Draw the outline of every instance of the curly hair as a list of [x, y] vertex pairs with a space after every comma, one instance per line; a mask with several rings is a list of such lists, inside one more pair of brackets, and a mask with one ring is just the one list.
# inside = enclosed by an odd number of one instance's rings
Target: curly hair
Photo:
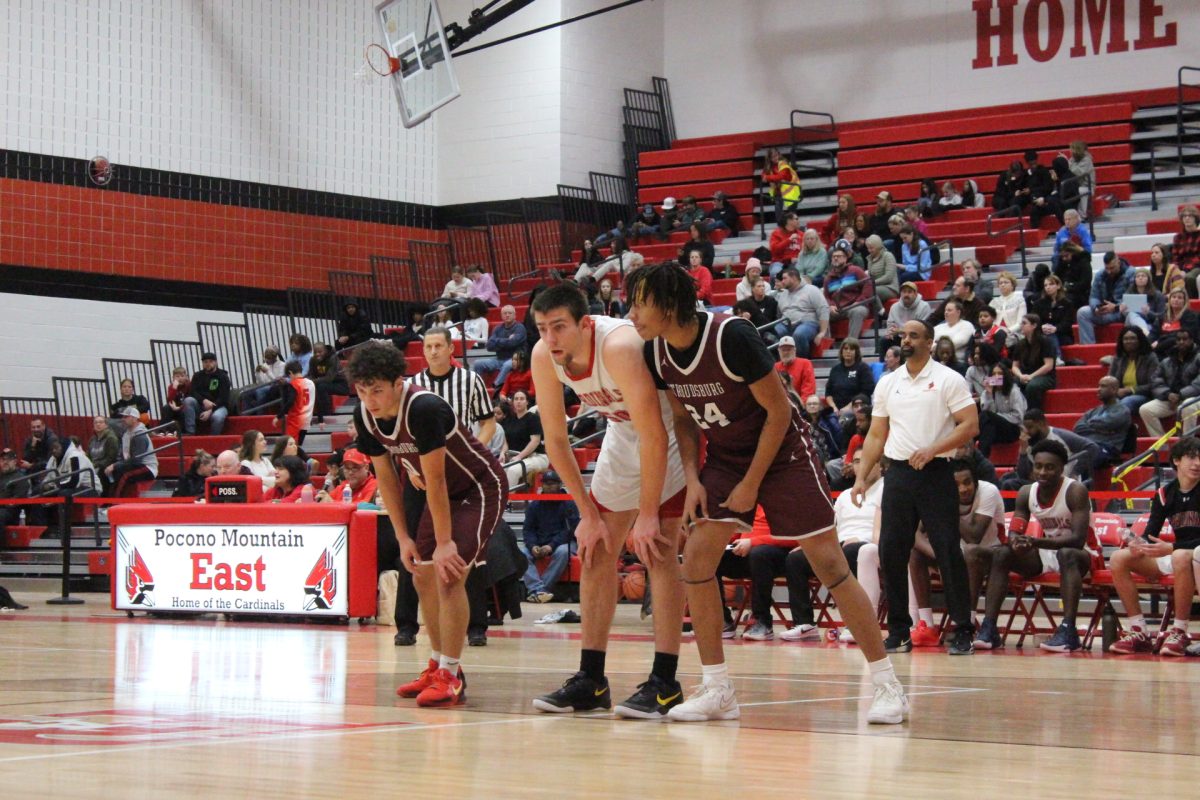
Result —
[[369, 383], [379, 380], [392, 383], [406, 375], [406, 360], [404, 354], [390, 342], [370, 341], [358, 348], [352, 357], [348, 369], [349, 376], [354, 383]]
[[650, 305], [671, 316], [676, 324], [688, 324], [696, 318], [697, 304], [696, 284], [690, 274], [674, 261], [637, 267], [625, 277], [625, 294], [630, 303], [642, 303]]

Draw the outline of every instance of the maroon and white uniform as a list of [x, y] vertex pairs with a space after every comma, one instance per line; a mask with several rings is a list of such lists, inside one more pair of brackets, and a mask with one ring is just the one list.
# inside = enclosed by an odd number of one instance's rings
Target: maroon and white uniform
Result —
[[[700, 478], [706, 490], [709, 519], [732, 521], [749, 531], [755, 510], [737, 514], [719, 507], [745, 475], [753, 459], [768, 414], [754, 396], [749, 386], [768, 375], [775, 379], [774, 361], [758, 333], [748, 321], [727, 315], [701, 312], [698, 338], [690, 349], [680, 353], [660, 338], [646, 344], [646, 357], [659, 388], [670, 390], [698, 424], [708, 442]], [[797, 539], [831, 530], [834, 523], [834, 510], [818, 455], [807, 424], [793, 405], [788, 430], [760, 487], [758, 502], [764, 509], [772, 537]]]
[[[445, 447], [445, 479], [450, 502], [452, 537], [461, 557], [469, 564], [482, 562], [486, 543], [497, 526], [507, 499], [507, 478], [497, 458], [465, 428], [449, 405], [435, 394], [405, 381], [398, 416], [394, 419], [375, 419], [361, 403], [355, 412], [359, 451], [371, 456], [390, 455], [397, 467], [422, 480], [420, 457], [439, 448]], [[407, 522], [422, 560], [428, 563], [436, 546], [432, 518], [426, 506], [409, 507], [415, 499], [419, 503], [423, 495], [405, 490]]]

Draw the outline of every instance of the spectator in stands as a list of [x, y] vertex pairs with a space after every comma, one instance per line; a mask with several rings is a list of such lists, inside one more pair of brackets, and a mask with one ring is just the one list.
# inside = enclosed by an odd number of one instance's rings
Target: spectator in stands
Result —
[[[868, 217], [860, 211], [855, 217], [853, 228], [856, 240], [860, 242], [865, 242], [865, 239], [873, 232]], [[843, 230], [843, 238], [847, 238], [845, 230]]]
[[[730, 313], [747, 320], [757, 329], [769, 324], [752, 300], [737, 301], [732, 308]], [[773, 330], [759, 330], [759, 335], [768, 343], [775, 341]]]
[[[28, 473], [19, 466], [16, 452], [10, 448], [3, 448], [0, 452], [0, 500], [13, 500], [26, 498], [31, 495], [31, 484], [26, 478]], [[4, 536], [5, 528], [18, 522], [20, 517], [21, 505], [0, 505], [0, 537]], [[110, 432], [105, 420], [104, 429]], [[102, 416], [96, 418], [103, 420]]]
[[50, 474], [42, 480], [41, 492], [42, 496], [49, 495], [80, 497], [95, 497], [100, 495], [100, 484], [92, 463], [82, 448], [78, 437], [71, 436], [55, 442], [47, 466]]
[[[997, 628], [997, 620], [1008, 591], [1010, 570], [1025, 578], [1032, 578], [1044, 572], [1059, 573], [1063, 609], [1062, 622], [1053, 637], [1040, 645], [1042, 649], [1067, 653], [1081, 647], [1075, 623], [1083, 578], [1090, 569], [1092, 554], [1087, 550], [1091, 516], [1091, 505], [1085, 485], [1064, 476], [1069, 453], [1059, 442], [1043, 441], [1032, 448], [1033, 468], [1037, 483], [1022, 488], [1018, 496], [1007, 543], [995, 547], [988, 583], [985, 616], [974, 643], [976, 648], [989, 649], [1004, 647], [1004, 640]], [[1025, 535], [1031, 516], [1041, 524], [1042, 536], [1036, 538]]]
[[670, 196], [664, 198], [661, 208], [662, 212], [659, 218], [659, 223], [657, 235], [660, 240], [665, 241], [669, 238], [669, 234], [679, 228], [679, 220], [680, 210], [674, 197]]
[[772, 231], [768, 245], [772, 259], [770, 274], [772, 278], [776, 278], [782, 269], [793, 265], [803, 246], [802, 235], [799, 231], [799, 217], [793, 213], [789, 213], [783, 216], [783, 224]]
[[[288, 434], [277, 438], [270, 457], [273, 464], [277, 465], [284, 456], [295, 456], [305, 463], [310, 473], [318, 467], [318, 462], [309, 456], [300, 446], [296, 438]], [[239, 474], [250, 474], [248, 469], [239, 464]]]
[[493, 381], [493, 388], [500, 388], [511, 369], [511, 360], [513, 353], [526, 348], [527, 334], [525, 326], [517, 323], [515, 308], [510, 305], [504, 305], [501, 310], [502, 323], [493, 330], [487, 341], [487, 349], [495, 354], [492, 358], [478, 359], [471, 365], [474, 372], [482, 376], [492, 372], [498, 372]]
[[623, 304], [614, 292], [611, 280], [600, 281], [596, 296], [592, 301], [590, 311], [595, 314], [617, 318], [625, 317], [626, 310]]
[[[313, 353], [313, 347], [311, 341], [306, 335], [297, 333], [291, 335], [288, 340], [289, 349], [291, 356], [288, 360], [294, 360], [300, 363], [304, 374], [307, 374], [309, 366]], [[420, 321], [416, 319], [414, 314], [414, 326], [419, 325]]]
[[482, 300], [492, 307], [498, 307], [500, 303], [499, 292], [492, 274], [483, 266], [473, 265], [467, 269], [466, 277], [472, 284], [468, 294], [468, 299], [478, 299]]
[[1054, 268], [1054, 274], [1062, 280], [1063, 289], [1067, 289], [1067, 296], [1073, 308], [1085, 307], [1092, 292], [1092, 254], [1072, 241], [1064, 242], [1058, 254], [1058, 262]]
[[[774, 322], [780, 319], [780, 312], [777, 300], [769, 293], [767, 283], [763, 278], [759, 278], [751, 284], [751, 296], [748, 301], [753, 303], [763, 318], [764, 322]], [[770, 331], [759, 331], [764, 334], [775, 335]]]
[[812, 363], [809, 359], [797, 356], [795, 340], [789, 336], [779, 339], [778, 350], [780, 359], [775, 366], [776, 370], [789, 376], [791, 384], [799, 397], [808, 397], [816, 394], [817, 389], [814, 369]]
[[240, 464], [262, 480], [264, 491], [273, 488], [275, 479], [275, 469], [270, 459], [266, 454], [267, 448], [267, 442], [265, 437], [260, 431], [251, 429], [243, 434], [241, 444], [237, 454]]
[[990, 458], [992, 445], [996, 443], [1009, 443], [1017, 441], [1020, 435], [1022, 418], [1027, 410], [1026, 399], [1013, 381], [1011, 363], [1005, 360], [995, 364], [990, 375], [984, 382], [984, 389], [980, 396], [980, 432], [978, 438], [978, 448], [983, 455]]
[[[1121, 638], [1109, 646], [1109, 652], [1118, 654], [1149, 653], [1155, 649], [1155, 641], [1148, 633], [1140, 602], [1137, 584], [1140, 578], [1159, 585], [1166, 576], [1173, 576], [1174, 607], [1175, 615], [1174, 623], [1158, 650], [1159, 655], [1174, 657], [1188, 655], [1190, 615], [1197, 590], [1193, 567], [1194, 552], [1200, 544], [1200, 497], [1194, 490], [1200, 483], [1200, 440], [1190, 436], [1181, 439], [1172, 445], [1170, 455], [1177, 477], [1156, 492], [1151, 502], [1149, 520], [1141, 536], [1130, 532], [1123, 547], [1109, 559], [1114, 585], [1126, 611], [1129, 628]], [[1173, 533], [1174, 542], [1161, 539], [1167, 529]]]
[[906, 281], [900, 285], [900, 298], [898, 302], [892, 305], [887, 315], [885, 336], [880, 345], [886, 347], [898, 344], [901, 329], [906, 322], [913, 320], [926, 320], [932, 313], [929, 305], [920, 295], [916, 282]]
[[917, 199], [915, 208], [920, 216], [933, 217], [936, 213], [935, 207], [937, 206], [940, 197], [936, 181], [931, 178], [927, 178], [922, 180], [919, 186]]
[[932, 356], [933, 360], [965, 376], [966, 365], [957, 356], [957, 350], [953, 341], [947, 336], [937, 337]]
[[739, 215], [736, 209], [730, 204], [724, 191], [718, 190], [713, 194], [713, 207], [705, 216], [705, 230], [709, 232], [716, 230], [728, 230], [732, 236], [739, 232]]
[[963, 208], [980, 208], [984, 207], [986, 198], [980, 190], [977, 182], [973, 179], [964, 180], [962, 197], [963, 199]]
[[765, 158], [762, 180], [768, 187], [768, 195], [774, 203], [776, 220], [783, 218], [786, 213], [797, 211], [802, 197], [802, 189], [798, 175], [785, 156], [776, 148], [770, 148]]
[[[1131, 295], [1144, 295], [1146, 299], [1144, 308], [1137, 312], [1148, 325], [1147, 334], [1161, 318], [1165, 309], [1166, 301], [1166, 295], [1155, 287], [1152, 276], [1149, 269], [1135, 269], [1132, 284], [1126, 290], [1125, 298], [1127, 302]], [[1132, 303], [1126, 302], [1126, 305], [1132, 307]]]
[[337, 325], [336, 349], [345, 349], [373, 339], [374, 332], [371, 320], [359, 305], [357, 299], [351, 298], [344, 303]]
[[[575, 274], [575, 280], [582, 286], [587, 278], [594, 277], [599, 266], [606, 259], [601, 251], [602, 237], [597, 237], [596, 241], [585, 239], [581, 246], [581, 259]], [[610, 266], [606, 265], [602, 274], [606, 274]]]
[[89, 441], [87, 449], [89, 459], [101, 481], [102, 488], [106, 494], [108, 490], [107, 474], [106, 469], [118, 460], [120, 453], [120, 444], [119, 439], [108, 424], [107, 419], [102, 416], [95, 416], [93, 422], [94, 433]]
[[1024, 391], [1029, 407], [1041, 409], [1045, 393], [1056, 386], [1055, 357], [1055, 346], [1042, 330], [1041, 318], [1034, 314], [1028, 314], [1022, 320], [1020, 328], [1020, 337], [1011, 351], [1013, 364], [1012, 373]]
[[1096, 185], [1096, 172], [1092, 157], [1086, 144], [1078, 139], [1070, 143], [1069, 170], [1078, 180], [1078, 202], [1074, 207], [1083, 219], [1090, 217], [1090, 202], [1095, 193]]
[[466, 277], [462, 268], [458, 266], [452, 266], [450, 279], [445, 285], [443, 291], [439, 297], [450, 300], [465, 299], [470, 296], [470, 291], [472, 287], [472, 282]]
[[1027, 181], [1026, 173], [1020, 161], [1015, 160], [1010, 163], [1009, 168], [998, 176], [993, 197], [993, 208], [999, 216], [1007, 217], [1017, 216], [1024, 204], [1024, 199], [1026, 195]]
[[877, 384], [882, 376], [891, 372], [898, 368], [902, 363], [901, 352], [899, 346], [892, 345], [886, 348], [877, 362], [871, 365], [872, 373], [875, 381]]
[[[889, 238], [890, 232], [888, 225], [888, 220], [895, 213], [891, 194], [887, 191], [880, 191], [876, 198], [877, 203], [875, 211], [867, 222], [867, 231], [859, 231], [861, 238], [873, 233], [883, 239]], [[858, 226], [856, 221], [856, 230]]]
[[178, 366], [173, 369], [171, 382], [168, 386], [164, 403], [160, 411], [160, 420], [164, 423], [175, 422], [177, 429], [181, 426], [183, 401], [191, 392], [191, 387], [186, 370], [182, 366]]
[[1044, 282], [1047, 276], [1051, 275], [1051, 265], [1044, 263], [1039, 263], [1031, 271], [1022, 292], [1027, 304], [1030, 308], [1042, 295], [1044, 291]]
[[306, 430], [311, 422], [315, 400], [316, 389], [311, 379], [305, 377], [300, 371], [300, 363], [290, 360], [285, 368], [286, 381], [281, 387], [281, 399], [278, 413], [272, 421], [273, 427], [279, 428], [281, 424], [286, 435], [295, 439], [299, 442], [303, 440]]
[[524, 391], [529, 399], [531, 405], [536, 402], [532, 376], [528, 358], [524, 351], [518, 351], [513, 354], [512, 363], [512, 368], [499, 392], [499, 399], [510, 400], [516, 391]]
[[922, 241], [911, 226], [905, 225], [900, 230], [899, 234], [901, 242], [899, 265], [902, 269], [900, 276], [901, 281], [922, 281], [929, 280], [932, 272], [932, 258], [930, 249], [923, 249]]
[[1179, 212], [1181, 230], [1174, 236], [1171, 248], [1171, 261], [1184, 274], [1189, 296], [1197, 298], [1197, 279], [1200, 275], [1200, 212], [1195, 205], [1184, 205]]
[[206, 479], [213, 474], [216, 468], [216, 461], [214, 457], [202, 449], [196, 449], [192, 462], [188, 469], [178, 480], [171, 497], [180, 498], [200, 498], [204, 496]]
[[40, 419], [35, 419], [30, 422], [30, 436], [24, 443], [20, 467], [31, 474], [44, 470], [51, 454], [52, 445], [58, 441], [58, 436], [46, 426], [44, 421]]
[[856, 472], [853, 458], [862, 446], [869, 432], [871, 423], [871, 415], [870, 396], [860, 395], [852, 403], [852, 416], [842, 425], [842, 440], [846, 442], [846, 449], [843, 456], [829, 459], [825, 462], [826, 475], [832, 491], [843, 491], [853, 486], [856, 476]]
[[1115, 355], [1108, 374], [1119, 382], [1118, 395], [1119, 399], [1129, 410], [1131, 414], [1137, 414], [1141, 406], [1151, 398], [1153, 387], [1154, 377], [1158, 369], [1159, 361], [1152, 351], [1147, 337], [1140, 327], [1126, 325], [1120, 333], [1115, 348]]
[[822, 287], [830, 263], [830, 254], [824, 247], [816, 230], [811, 227], [803, 232], [802, 240], [803, 244], [800, 251], [795, 258], [794, 265], [802, 276], [808, 277], [815, 286]]
[[825, 403], [840, 414], [850, 413], [852, 399], [859, 395], [871, 396], [875, 385], [873, 374], [869, 366], [863, 361], [859, 342], [854, 338], [846, 338], [839, 347], [839, 361], [831, 367], [825, 386]]
[[[1041, 332], [1047, 336], [1051, 337], [1055, 355], [1061, 353], [1063, 347], [1074, 343], [1073, 327], [1075, 311], [1067, 295], [1061, 278], [1053, 274], [1045, 276], [1042, 295], [1032, 304], [1031, 315], [1036, 315], [1041, 323]], [[1020, 325], [1016, 330], [1020, 336]]]
[[[643, 206], [641, 216], [630, 225], [630, 236], [634, 238], [658, 234], [661, 224], [661, 218], [652, 204], [648, 203]], [[614, 230], [611, 235], [618, 238], [618, 231]], [[673, 198], [666, 198], [671, 200], [671, 208], [675, 207]]]
[[967, 360], [968, 350], [974, 339], [976, 331], [975, 325], [965, 319], [964, 302], [956, 297], [950, 297], [939, 310], [944, 320], [934, 326], [934, 337], [938, 340], [945, 337], [953, 342], [956, 360], [961, 362]]
[[1162, 420], [1175, 417], [1180, 404], [1186, 400], [1200, 395], [1200, 361], [1197, 357], [1192, 330], [1182, 328], [1175, 333], [1175, 342], [1168, 354], [1162, 354], [1151, 384], [1152, 399], [1140, 406], [1139, 414], [1151, 436], [1160, 437], [1165, 433]]
[[465, 314], [466, 318], [462, 326], [463, 338], [472, 346], [481, 346], [488, 338], [490, 326], [487, 318], [488, 306], [486, 302], [477, 297], [473, 297], [468, 300]]
[[882, 310], [884, 304], [898, 297], [900, 293], [900, 281], [897, 263], [891, 252], [884, 248], [881, 238], [873, 235], [866, 239], [866, 269], [873, 282], [875, 296], [879, 299], [875, 310]]
[[691, 266], [691, 253], [695, 252], [699, 253], [701, 262], [705, 268], [709, 270], [711, 276], [715, 255], [715, 249], [713, 243], [709, 240], [702, 221], [693, 221], [688, 227], [690, 238], [680, 249], [680, 264], [686, 268]]
[[940, 215], [953, 210], [959, 210], [964, 207], [963, 198], [953, 181], [947, 180], [941, 185], [940, 195], [936, 204], [931, 207], [931, 210], [934, 215]]
[[928, 240], [928, 225], [922, 218], [921, 213], [917, 206], [907, 206], [904, 210], [904, 223], [911, 227], [924, 239]]
[[701, 253], [697, 250], [691, 250], [689, 256], [690, 262], [686, 270], [696, 285], [697, 299], [707, 305], [711, 305], [713, 301], [712, 293], [713, 287], [713, 275], [711, 270], [703, 264]]
[[903, 214], [897, 213], [893, 213], [888, 222], [889, 235], [882, 240], [883, 244], [898, 262], [902, 259], [901, 247], [903, 246], [903, 242], [900, 237], [900, 233], [907, 223]]
[[1177, 283], [1185, 283], [1185, 277], [1171, 261], [1168, 252], [1169, 247], [1160, 243], [1156, 243], [1150, 246], [1150, 270], [1152, 282], [1157, 290], [1165, 297], [1169, 289]]
[[[242, 413], [253, 410], [278, 397], [279, 384], [283, 383], [285, 362], [281, 359], [279, 349], [273, 346], [267, 346], [263, 352], [263, 359], [255, 368], [255, 387], [244, 391], [239, 398]], [[170, 419], [181, 421], [182, 398], [190, 394], [190, 383], [182, 367], [177, 367], [177, 375], [168, 391], [168, 406], [164, 407], [163, 421]], [[171, 417], [166, 416], [169, 409], [173, 413]]]
[[1071, 171], [1068, 160], [1063, 155], [1058, 155], [1052, 160], [1051, 169], [1055, 183], [1055, 189], [1051, 196], [1049, 206], [1060, 222], [1065, 224], [1064, 211], [1068, 206], [1074, 208], [1078, 203], [1081, 197], [1079, 190], [1079, 181]]
[[853, 256], [850, 263], [855, 263], [865, 268], [867, 252], [865, 241], [869, 237], [870, 233], [865, 237], [860, 237], [853, 227], [846, 227], [842, 233], [842, 239], [849, 243], [853, 251]]
[[1152, 347], [1161, 359], [1167, 355], [1175, 345], [1180, 331], [1187, 330], [1193, 343], [1200, 337], [1200, 317], [1189, 308], [1187, 292], [1178, 284], [1169, 290], [1166, 307], [1161, 318], [1151, 331], [1150, 338]]
[[1007, 355], [1008, 332], [995, 323], [995, 311], [989, 305], [979, 310], [978, 324], [973, 339], [973, 344], [984, 343], [995, 349], [998, 354]]
[[146, 397], [135, 393], [134, 381], [127, 377], [121, 379], [118, 399], [110, 405], [110, 418], [118, 423], [123, 409], [131, 406], [136, 408], [143, 423], [149, 425], [150, 421], [150, 403]]
[[196, 421], [209, 422], [209, 432], [213, 435], [220, 435], [229, 412], [229, 373], [217, 366], [217, 357], [215, 353], [206, 353], [200, 356], [200, 371], [192, 375], [192, 394], [184, 399], [184, 433], [191, 434], [196, 433]]
[[970, 363], [964, 374], [969, 389], [973, 398], [979, 403], [988, 386], [988, 380], [992, 377], [993, 369], [1000, 361], [1000, 357], [997, 351], [990, 343], [976, 340], [972, 347], [970, 357]]
[[295, 503], [304, 501], [307, 496], [311, 498], [313, 493], [308, 466], [298, 456], [283, 456], [275, 463], [275, 479], [274, 486], [263, 497], [263, 502], [286, 503]]
[[348, 447], [344, 453], [341, 464], [342, 478], [329, 492], [321, 491], [316, 498], [319, 502], [344, 502], [344, 491], [348, 487], [351, 493], [350, 502], [356, 506], [360, 503], [374, 503], [377, 492], [377, 480], [371, 473], [371, 459], [355, 447]]
[[1064, 428], [1051, 427], [1041, 409], [1030, 409], [1025, 412], [1022, 422], [1023, 431], [1020, 436], [1016, 469], [1006, 474], [999, 483], [1003, 491], [1015, 491], [1033, 481], [1032, 463], [1029, 453], [1030, 448], [1047, 439], [1058, 442], [1067, 449], [1069, 455], [1067, 475], [1084, 480], [1090, 476], [1093, 462], [1100, 452], [1097, 444]]
[[550, 465], [542, 444], [543, 434], [539, 416], [530, 410], [530, 397], [524, 390], [515, 390], [509, 399], [511, 410], [500, 423], [504, 430], [509, 449], [507, 457], [503, 460], [511, 488], [523, 483], [530, 483], [532, 475], [545, 471]]
[[1064, 214], [1064, 224], [1057, 232], [1054, 245], [1054, 255], [1058, 255], [1063, 245], [1069, 241], [1089, 252], [1093, 250], [1094, 245], [1092, 236], [1088, 227], [1082, 223], [1080, 213], [1074, 209], [1068, 209]]
[[862, 268], [849, 263], [851, 252], [848, 244], [840, 240], [832, 250], [829, 269], [824, 284], [824, 293], [830, 309], [830, 321], [848, 320], [848, 338], [857, 340], [861, 334], [864, 323], [875, 309], [873, 285], [868, 275]]
[[1038, 163], [1038, 154], [1034, 149], [1025, 152], [1026, 173], [1026, 186], [1017, 192], [1017, 196], [1022, 208], [1028, 208], [1032, 227], [1037, 228], [1044, 216], [1055, 213], [1052, 198], [1055, 188], [1053, 176], [1048, 168]]
[[[546, 501], [537, 500], [527, 503], [520, 547], [529, 563], [523, 578], [529, 603], [546, 603], [553, 599], [553, 588], [561, 576], [566, 572], [576, 548], [573, 534], [581, 518], [573, 501]], [[563, 490], [561, 478], [551, 469], [543, 474], [539, 494], [561, 494]], [[536, 561], [550, 559], [544, 572], [539, 572]]]
[[1133, 282], [1134, 270], [1114, 252], [1110, 251], [1104, 254], [1104, 268], [1094, 276], [1091, 289], [1089, 304], [1079, 309], [1077, 316], [1080, 344], [1095, 344], [1095, 324], [1103, 325], [1121, 322], [1149, 331], [1149, 326], [1141, 316], [1134, 312], [1130, 312], [1123, 302], [1125, 292]]
[[963, 260], [959, 266], [961, 275], [966, 283], [972, 286], [975, 295], [984, 306], [990, 304], [993, 297], [991, 284], [982, 270], [979, 263], [973, 259], [969, 258]]
[[835, 241], [846, 227], [853, 227], [857, 211], [856, 204], [851, 194], [845, 193], [838, 197], [837, 209], [824, 224], [821, 232], [823, 241]]
[[692, 225], [697, 225], [703, 233], [705, 215], [694, 195], [690, 194], [683, 197], [677, 221], [674, 230], [681, 230], [690, 229]]
[[752, 296], [753, 282], [757, 279], [761, 279], [762, 268], [760, 259], [752, 257], [746, 261], [744, 277], [735, 285], [735, 300], [738, 301], [746, 300]]
[[785, 268], [780, 275], [780, 290], [775, 296], [781, 319], [775, 330], [778, 337], [791, 335], [795, 340], [799, 354], [810, 355], [812, 342], [823, 340], [828, 332], [830, 315], [829, 304], [821, 290], [809, 283], [802, 281], [797, 270], [793, 268]]
[[125, 429], [121, 439], [121, 460], [107, 467], [106, 472], [109, 482], [112, 487], [112, 496], [119, 497], [132, 496], [136, 483], [153, 481], [158, 473], [158, 457], [153, 451], [153, 445], [147, 430], [135, 408], [127, 407], [122, 412], [122, 421]]
[[998, 293], [990, 299], [989, 306], [995, 311], [996, 323], [1015, 335], [1019, 329], [1020, 319], [1026, 314], [1026, 302], [1024, 296], [1016, 291], [1016, 277], [1008, 271], [1003, 271], [997, 277], [995, 282]]
[[314, 347], [314, 356], [311, 361], [307, 376], [312, 382], [315, 388], [315, 402], [313, 412], [316, 422], [322, 423], [325, 416], [334, 413], [332, 396], [349, 396], [350, 390], [337, 354], [332, 347], [324, 343], [317, 343]]
[[1084, 413], [1074, 426], [1074, 432], [1095, 442], [1100, 449], [1099, 458], [1093, 462], [1093, 467], [1099, 468], [1120, 462], [1126, 439], [1130, 432], [1132, 421], [1129, 409], [1121, 403], [1118, 393], [1120, 382], [1112, 376], [1106, 376], [1100, 379], [1097, 394], [1100, 405]]
[[[236, 451], [232, 450], [225, 450], [218, 454], [215, 464], [215, 474], [221, 476], [249, 474], [249, 470], [241, 465]], [[281, 449], [279, 445], [283, 443], [282, 438], [275, 448], [277, 452]]]

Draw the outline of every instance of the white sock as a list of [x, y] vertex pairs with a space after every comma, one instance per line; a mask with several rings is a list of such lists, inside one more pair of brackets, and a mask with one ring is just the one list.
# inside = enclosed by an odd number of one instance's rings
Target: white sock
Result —
[[919, 618], [918, 609], [918, 603], [911, 580], [908, 581], [908, 605], [909, 615], [914, 626], [915, 626]]
[[878, 661], [868, 663], [872, 682], [874, 686], [882, 686], [898, 681], [889, 657], [886, 656]]
[[727, 681], [729, 677], [727, 664], [723, 663], [712, 665], [702, 665], [702, 683], [706, 685], [712, 685]]
[[439, 665], [441, 669], [445, 669], [452, 674], [455, 674], [461, 661], [457, 658], [453, 658], [449, 656], [442, 655], [439, 660]]
[[435, 650], [430, 653], [430, 660], [434, 661], [440, 665], [443, 657], [441, 653]]
[[1129, 616], [1128, 621], [1130, 628], [1145, 632], [1145, 620], [1142, 614], [1138, 613], [1138, 614]]
[[1181, 620], [1176, 616], [1173, 627], [1187, 634], [1189, 633], [1190, 625], [1190, 620]]
[[922, 608], [918, 610], [918, 614], [921, 621], [925, 622], [928, 627], [933, 628], [935, 623], [934, 622], [933, 614], [931, 608]]

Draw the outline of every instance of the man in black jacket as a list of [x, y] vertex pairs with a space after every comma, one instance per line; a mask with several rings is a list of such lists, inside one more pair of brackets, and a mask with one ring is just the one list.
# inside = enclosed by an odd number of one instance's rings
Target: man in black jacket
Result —
[[739, 215], [737, 210], [730, 204], [724, 191], [717, 190], [713, 196], [713, 207], [705, 216], [705, 230], [709, 232], [720, 229], [729, 231], [731, 235], [736, 235], [739, 229]]
[[374, 334], [372, 324], [369, 318], [358, 305], [356, 300], [350, 299], [344, 305], [343, 312], [338, 321], [337, 334], [337, 349], [343, 349], [370, 340]]
[[210, 433], [217, 436], [222, 432], [229, 409], [231, 382], [228, 373], [217, 366], [217, 356], [210, 351], [201, 355], [202, 369], [193, 375], [191, 381], [191, 395], [184, 399], [182, 410], [183, 424], [183, 432], [188, 435], [195, 434], [197, 418], [210, 423]]
[[1018, 201], [1024, 206], [1029, 206], [1030, 224], [1036, 228], [1044, 216], [1055, 213], [1052, 200], [1056, 185], [1052, 174], [1047, 167], [1038, 163], [1038, 153], [1034, 150], [1030, 150], [1025, 153], [1026, 171], [1026, 186], [1018, 192]]
[[314, 347], [313, 357], [310, 363], [307, 377], [312, 381], [316, 389], [314, 412], [314, 421], [321, 423], [325, 415], [333, 414], [332, 395], [349, 395], [350, 391], [337, 355], [333, 348], [324, 343], [316, 343]]

